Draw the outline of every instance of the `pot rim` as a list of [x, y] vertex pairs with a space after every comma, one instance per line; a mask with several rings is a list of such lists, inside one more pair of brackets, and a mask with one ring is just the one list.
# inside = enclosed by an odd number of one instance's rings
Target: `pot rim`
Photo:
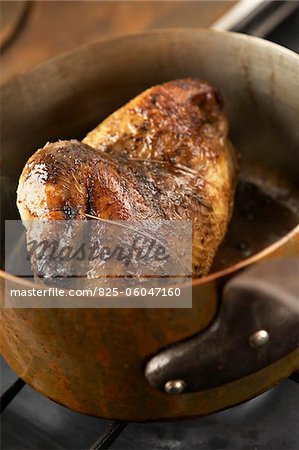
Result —
[[176, 27], [172, 28], [153, 29], [140, 32], [122, 34], [118, 34], [108, 37], [103, 37], [96, 39], [70, 50], [65, 51], [57, 55], [40, 62], [32, 67], [23, 70], [0, 82], [0, 89], [10, 82], [30, 73], [64, 59], [65, 57], [70, 56], [83, 52], [88, 48], [97, 46], [99, 44], [108, 44], [125, 39], [137, 39], [151, 35], [159, 34], [164, 35], [190, 34], [206, 34], [231, 37], [235, 39], [249, 42], [252, 41], [258, 45], [267, 48], [275, 48], [289, 58], [294, 59], [299, 65], [299, 55], [294, 51], [275, 43], [259, 37], [248, 35], [244, 33], [220, 30], [211, 28], [189, 27]]
[[[192, 287], [203, 285], [210, 282], [227, 276], [253, 264], [261, 261], [272, 254], [281, 247], [282, 247], [287, 243], [292, 240], [298, 235], [299, 237], [299, 225], [296, 225], [293, 229], [284, 236], [272, 244], [268, 246], [264, 249], [248, 258], [245, 259], [224, 269], [214, 272], [208, 275], [201, 278], [196, 278], [191, 281]], [[4, 270], [0, 269], [0, 277], [6, 280], [13, 282], [17, 284], [21, 284], [25, 287], [31, 288], [42, 289], [43, 285], [29, 281], [18, 276], [7, 272]], [[182, 286], [188, 286], [189, 282], [184, 282]]]

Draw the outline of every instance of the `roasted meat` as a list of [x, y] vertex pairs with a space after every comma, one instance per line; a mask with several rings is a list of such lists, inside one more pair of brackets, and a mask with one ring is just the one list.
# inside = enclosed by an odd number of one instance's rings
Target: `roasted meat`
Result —
[[76, 141], [61, 141], [47, 145], [35, 153], [28, 161], [21, 175], [18, 190], [18, 207], [23, 220], [39, 218], [56, 219], [86, 219], [86, 214], [105, 219], [139, 221], [144, 219], [171, 220], [193, 220], [193, 255], [192, 259], [193, 275], [198, 276], [207, 274], [217, 249], [225, 234], [232, 211], [236, 173], [235, 152], [227, 137], [228, 125], [220, 95], [209, 83], [194, 79], [184, 79], [170, 82], [148, 89], [110, 116], [88, 134], [83, 143]]

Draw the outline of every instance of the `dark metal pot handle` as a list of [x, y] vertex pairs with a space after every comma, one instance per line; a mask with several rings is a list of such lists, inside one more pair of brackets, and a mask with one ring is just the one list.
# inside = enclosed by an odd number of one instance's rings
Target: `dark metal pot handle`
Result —
[[145, 375], [147, 379], [152, 386], [168, 393], [195, 392], [223, 385], [253, 373], [264, 368], [287, 355], [299, 347], [299, 287], [298, 283], [299, 267], [299, 259], [282, 259], [262, 263], [244, 271], [228, 282], [224, 289], [220, 309], [216, 319], [205, 331], [182, 342], [177, 343], [160, 352], [151, 358], [146, 364]]

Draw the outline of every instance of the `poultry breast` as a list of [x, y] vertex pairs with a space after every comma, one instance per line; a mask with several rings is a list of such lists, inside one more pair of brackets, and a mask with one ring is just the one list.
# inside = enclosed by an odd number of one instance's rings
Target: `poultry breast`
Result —
[[103, 219], [139, 221], [148, 219], [167, 220], [192, 220], [192, 268], [194, 276], [201, 276], [208, 273], [217, 249], [225, 234], [232, 213], [235, 182], [237, 169], [235, 152], [227, 137], [228, 125], [220, 95], [209, 83], [194, 79], [184, 79], [169, 82], [150, 88], [111, 115], [86, 136], [83, 143], [75, 140], [52, 143], [37, 151], [26, 164], [20, 178], [17, 194], [18, 206], [22, 220], [38, 219], [85, 219], [87, 214]]

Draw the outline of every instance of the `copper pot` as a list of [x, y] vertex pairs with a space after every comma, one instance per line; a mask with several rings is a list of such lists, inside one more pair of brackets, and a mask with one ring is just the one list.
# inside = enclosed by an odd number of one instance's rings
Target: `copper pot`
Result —
[[[227, 238], [217, 256], [212, 273], [207, 277], [193, 281], [193, 308], [187, 309], [1, 309], [1, 346], [4, 357], [20, 377], [42, 394], [74, 410], [100, 417], [139, 421], [175, 418], [208, 414], [242, 402], [266, 390], [299, 368], [298, 334], [294, 331], [298, 322], [298, 305], [293, 305], [293, 320], [282, 305], [292, 292], [274, 299], [282, 316], [265, 313], [263, 298], [273, 295], [254, 282], [264, 276], [269, 288], [283, 271], [294, 280], [294, 264], [289, 260], [269, 269], [257, 266], [258, 262], [282, 257], [291, 259], [298, 254], [298, 235], [295, 188], [299, 141], [298, 124], [299, 58], [290, 51], [265, 41], [239, 34], [204, 30], [164, 30], [98, 41], [56, 58], [11, 79], [2, 87], [3, 155], [7, 179], [15, 184], [25, 162], [38, 146], [57, 139], [79, 138], [111, 112], [147, 87], [167, 80], [189, 76], [205, 78], [218, 87], [223, 94], [231, 127], [231, 139], [242, 154], [241, 179], [234, 217]], [[239, 306], [240, 292], [247, 294], [247, 303], [241, 305], [252, 319], [241, 338], [242, 329], [229, 305]], [[222, 339], [212, 333], [226, 320], [235, 320], [222, 333], [234, 330], [233, 338]], [[14, 195], [8, 193], [4, 218], [17, 218]], [[262, 331], [258, 327], [264, 328], [269, 315], [273, 329], [267, 337], [246, 335], [247, 331]], [[290, 322], [291, 337], [282, 346], [275, 344], [279, 351], [273, 351], [273, 345], [287, 328], [286, 315]], [[1, 271], [3, 292], [5, 279], [18, 286], [24, 286], [28, 282]], [[175, 363], [176, 348], [182, 348], [189, 355], [183, 366]], [[159, 370], [155, 364], [165, 353], [175, 362]], [[250, 315], [252, 297], [264, 315]], [[236, 343], [235, 351], [225, 343]], [[226, 354], [220, 365], [216, 359]], [[229, 359], [234, 363], [229, 367], [224, 366]], [[242, 243], [245, 239], [247, 247], [245, 254]], [[255, 272], [246, 272], [251, 265]], [[182, 379], [185, 374], [189, 381]]]

